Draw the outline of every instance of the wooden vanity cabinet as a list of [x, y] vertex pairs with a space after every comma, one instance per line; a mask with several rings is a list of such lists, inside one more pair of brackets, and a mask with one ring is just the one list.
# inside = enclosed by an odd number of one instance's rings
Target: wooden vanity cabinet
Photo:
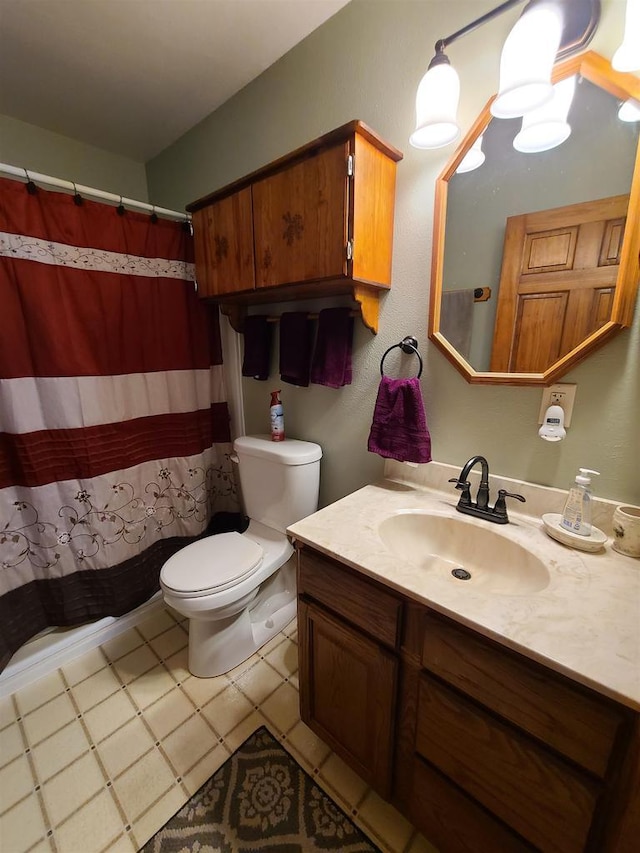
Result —
[[193, 215], [196, 273], [201, 297], [215, 299], [236, 327], [241, 326], [244, 309], [252, 304], [349, 293], [361, 306], [365, 323], [377, 332], [379, 291], [390, 288], [395, 194], [396, 164], [403, 156], [360, 121], [353, 121], [323, 136], [238, 181], [186, 207]]
[[391, 798], [394, 723], [399, 659], [396, 651], [401, 604], [399, 599], [343, 570], [338, 563], [307, 549], [298, 552], [298, 629], [300, 654], [300, 702], [302, 719], [369, 784], [385, 798]]
[[413, 822], [444, 853], [522, 853], [536, 849], [545, 853], [628, 853], [636, 842], [640, 821], [638, 714], [413, 601], [304, 545], [298, 549], [301, 718], [367, 781]]

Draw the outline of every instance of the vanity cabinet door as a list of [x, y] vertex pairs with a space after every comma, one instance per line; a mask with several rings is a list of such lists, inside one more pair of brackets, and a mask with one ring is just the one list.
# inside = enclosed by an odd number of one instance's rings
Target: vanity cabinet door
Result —
[[301, 718], [369, 784], [385, 799], [390, 795], [395, 696], [399, 661], [391, 652], [313, 604], [300, 599], [298, 613]]
[[544, 853], [580, 853], [586, 848], [596, 805], [602, 788], [593, 778], [581, 772], [512, 727], [502, 722], [424, 673], [420, 679], [416, 736], [416, 753], [465, 790], [467, 794]]
[[348, 187], [347, 164], [348, 144], [344, 143], [322, 151], [309, 158], [256, 182], [253, 186], [254, 231], [256, 266], [256, 287], [261, 288], [326, 279], [345, 278], [347, 273]]
[[254, 269], [251, 188], [247, 187], [217, 201], [193, 213], [194, 247], [199, 294], [202, 298], [253, 290], [255, 285]]
[[412, 773], [410, 777], [410, 796], [407, 805], [407, 815], [415, 826], [443, 853], [534, 853], [535, 848], [513, 833], [502, 823], [494, 818], [483, 808], [468, 797], [456, 786], [417, 756], [412, 763]]

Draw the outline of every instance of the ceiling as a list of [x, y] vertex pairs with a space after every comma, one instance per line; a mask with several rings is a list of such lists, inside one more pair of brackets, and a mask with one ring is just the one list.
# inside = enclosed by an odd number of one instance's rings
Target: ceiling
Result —
[[208, 115], [349, 2], [345, 0], [0, 0], [0, 113], [144, 163]]

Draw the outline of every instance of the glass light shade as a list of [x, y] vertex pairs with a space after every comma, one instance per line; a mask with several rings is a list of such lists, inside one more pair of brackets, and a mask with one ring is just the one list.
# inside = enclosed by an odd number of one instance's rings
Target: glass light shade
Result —
[[624, 37], [622, 45], [616, 51], [612, 60], [612, 67], [616, 70], [626, 72], [640, 70], [640, 0], [627, 0]]
[[409, 140], [413, 147], [424, 149], [438, 148], [453, 142], [461, 134], [456, 117], [460, 91], [460, 84], [458, 75], [454, 68], [447, 61], [431, 66], [420, 82], [416, 97], [416, 128]]
[[551, 73], [560, 43], [563, 25], [562, 11], [551, 3], [542, 2], [525, 12], [516, 23], [506, 40], [501, 55], [499, 92], [490, 109], [492, 114], [499, 118], [510, 118], [522, 116], [551, 99], [552, 94]]
[[623, 121], [628, 122], [635, 122], [640, 121], [640, 101], [633, 99], [627, 99], [621, 106], [618, 112], [618, 118]]
[[569, 137], [571, 130], [567, 117], [575, 91], [576, 77], [572, 76], [556, 84], [553, 88], [553, 95], [549, 102], [525, 115], [522, 120], [522, 126], [513, 143], [515, 149], [524, 153], [535, 153], [555, 148], [561, 144]]
[[463, 173], [471, 171], [481, 166], [485, 160], [485, 155], [482, 149], [483, 135], [480, 135], [474, 142], [472, 146], [464, 157], [456, 170], [456, 173]]

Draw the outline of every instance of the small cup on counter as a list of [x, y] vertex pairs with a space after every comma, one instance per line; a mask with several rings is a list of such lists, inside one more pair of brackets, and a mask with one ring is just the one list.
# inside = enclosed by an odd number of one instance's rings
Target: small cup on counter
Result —
[[621, 505], [614, 510], [613, 517], [613, 526], [614, 540], [612, 544], [613, 549], [622, 554], [633, 557], [640, 558], [640, 507]]

